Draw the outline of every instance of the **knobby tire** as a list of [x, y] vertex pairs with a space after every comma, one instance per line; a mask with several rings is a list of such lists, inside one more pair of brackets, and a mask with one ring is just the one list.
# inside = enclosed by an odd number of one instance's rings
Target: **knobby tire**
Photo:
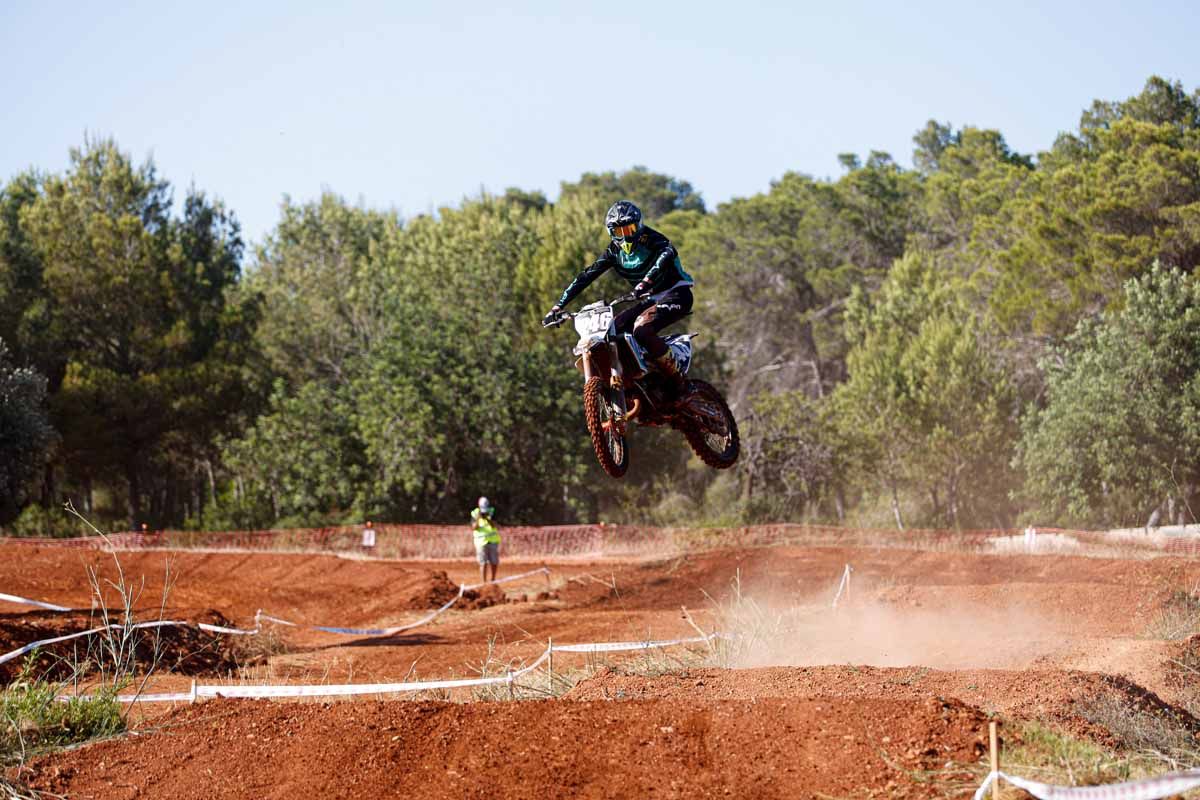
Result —
[[607, 474], [615, 478], [620, 478], [626, 473], [629, 459], [627, 438], [614, 432], [614, 436], [620, 437], [622, 458], [618, 464], [608, 447], [607, 434], [603, 427], [603, 406], [606, 388], [602, 378], [593, 376], [584, 385], [584, 412], [594, 451], [599, 463]]
[[707, 400], [717, 405], [724, 416], [730, 435], [730, 442], [722, 452], [716, 452], [711, 448], [705, 438], [705, 431], [699, 423], [689, 418], [679, 427], [693, 451], [707, 466], [717, 469], [728, 469], [736, 463], [740, 452], [740, 439], [735, 418], [723, 397], [716, 388], [704, 381], [692, 380], [689, 387], [689, 393], [701, 395]]

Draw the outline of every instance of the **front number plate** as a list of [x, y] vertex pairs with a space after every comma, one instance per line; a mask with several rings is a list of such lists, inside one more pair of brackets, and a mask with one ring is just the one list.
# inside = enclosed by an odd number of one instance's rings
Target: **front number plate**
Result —
[[574, 320], [575, 329], [582, 338], [593, 334], [606, 332], [611, 324], [613, 317], [612, 307], [602, 309], [589, 313], [582, 313], [576, 316]]

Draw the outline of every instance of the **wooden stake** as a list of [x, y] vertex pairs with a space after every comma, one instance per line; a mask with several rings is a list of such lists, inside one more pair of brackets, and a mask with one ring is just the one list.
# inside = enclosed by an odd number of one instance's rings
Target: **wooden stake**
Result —
[[[990, 768], [992, 773], [999, 773], [999, 755], [997, 729], [997, 722], [993, 720], [989, 722], [989, 738]], [[993, 778], [992, 789], [992, 796], [993, 800], [999, 800], [999, 777]]]

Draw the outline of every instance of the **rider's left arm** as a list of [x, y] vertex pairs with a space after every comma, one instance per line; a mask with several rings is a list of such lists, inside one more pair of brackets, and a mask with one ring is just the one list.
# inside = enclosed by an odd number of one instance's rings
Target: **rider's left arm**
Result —
[[653, 264], [639, 283], [637, 289], [642, 292], [648, 292], [658, 280], [667, 264], [676, 257], [677, 253], [674, 247], [667, 241], [655, 259]]

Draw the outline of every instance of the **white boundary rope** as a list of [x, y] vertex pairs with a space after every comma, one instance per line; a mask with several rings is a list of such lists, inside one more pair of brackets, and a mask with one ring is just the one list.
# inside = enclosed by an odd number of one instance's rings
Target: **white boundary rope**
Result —
[[612, 652], [641, 650], [697, 643], [707, 643], [716, 638], [729, 638], [728, 634], [715, 633], [704, 636], [667, 640], [632, 642], [589, 643], [560, 645], [553, 645], [552, 652], [585, 653]]
[[[478, 589], [490, 584], [460, 585], [458, 594], [441, 606], [418, 620], [397, 627], [364, 629], [315, 625], [294, 622], [265, 614], [260, 610], [256, 613], [254, 629], [242, 629], [215, 625], [207, 623], [195, 623], [177, 620], [148, 622], [132, 625], [133, 629], [161, 627], [195, 627], [207, 632], [231, 635], [260, 635], [264, 621], [285, 626], [318, 630], [339, 635], [362, 636], [390, 636], [428, 624], [459, 601], [466, 591]], [[0, 665], [29, 652], [38, 647], [75, 639], [111, 630], [123, 630], [123, 625], [115, 624], [36, 641], [0, 656]], [[58, 611], [71, 611], [72, 609], [10, 595], [0, 594], [0, 600], [28, 604]], [[491, 582], [497, 584], [520, 580], [538, 574], [550, 574], [549, 567], [540, 568]]]
[[[207, 685], [193, 684], [192, 692], [133, 695], [122, 695], [115, 698], [121, 702], [192, 702], [201, 698], [268, 698], [346, 696], [415, 692], [437, 689], [449, 689], [495, 685], [511, 685], [519, 678], [539, 667], [554, 653], [586, 653], [630, 651], [708, 642], [715, 638], [729, 638], [728, 634], [715, 633], [704, 636], [678, 639], [631, 642], [586, 643], [548, 646], [536, 660], [529, 665], [501, 676], [480, 678], [381, 683], [314, 685]], [[61, 696], [62, 701], [71, 696]]]
[[849, 596], [850, 580], [853, 569], [847, 562], [844, 568], [835, 596], [833, 599], [831, 607], [836, 609], [839, 601], [845, 592], [847, 597]]
[[55, 611], [69, 611], [73, 609], [46, 602], [39, 601], [8, 594], [0, 593], [0, 600], [20, 604], [29, 605], [44, 609]]
[[[126, 626], [119, 624], [112, 624], [62, 636], [32, 642], [20, 648], [0, 656], [0, 664], [7, 662], [44, 645], [57, 643], [112, 630], [124, 630]], [[186, 621], [167, 620], [138, 623], [133, 625], [129, 629], [144, 629], [175, 626], [188, 627], [194, 624]], [[236, 631], [202, 623], [198, 627], [219, 632], [253, 633], [257, 631]]]
[[1041, 800], [1160, 800], [1200, 786], [1200, 769], [1194, 769], [1141, 780], [1100, 786], [1082, 787], [1065, 787], [1046, 784], [1011, 775], [1002, 771], [989, 773], [974, 795], [974, 800], [983, 800], [989, 786], [998, 778], [1002, 778]]
[[542, 567], [537, 569], [511, 576], [488, 583], [465, 585], [460, 585], [458, 594], [437, 609], [417, 621], [400, 626], [364, 629], [306, 624], [294, 622], [265, 614], [260, 610], [256, 615], [256, 624], [261, 626], [261, 620], [292, 627], [307, 628], [342, 635], [369, 636], [390, 636], [427, 624], [461, 600], [466, 591], [471, 591], [488, 586], [519, 580], [540, 574], [550, 575], [549, 567]]

